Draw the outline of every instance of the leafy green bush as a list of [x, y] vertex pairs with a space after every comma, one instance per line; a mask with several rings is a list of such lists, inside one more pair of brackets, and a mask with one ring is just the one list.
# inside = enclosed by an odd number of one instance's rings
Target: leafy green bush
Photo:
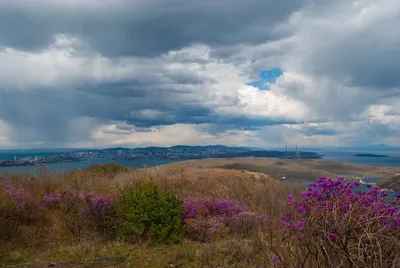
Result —
[[125, 240], [132, 241], [136, 241], [141, 238], [149, 238], [157, 242], [170, 243], [174, 243], [179, 242], [182, 238], [183, 231], [181, 217], [183, 213], [183, 201], [167, 191], [163, 192], [159, 191], [158, 187], [153, 181], [147, 182], [140, 181], [133, 187], [127, 187], [123, 189], [113, 205], [113, 209], [117, 218], [117, 236]]

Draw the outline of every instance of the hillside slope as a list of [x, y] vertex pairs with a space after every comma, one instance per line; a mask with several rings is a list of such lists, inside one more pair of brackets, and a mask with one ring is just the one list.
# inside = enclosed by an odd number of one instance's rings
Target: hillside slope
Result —
[[396, 174], [395, 176], [392, 176], [384, 179], [378, 182], [377, 185], [378, 186], [381, 188], [391, 189], [395, 191], [396, 192], [400, 192], [400, 174]]
[[222, 159], [206, 159], [185, 161], [171, 164], [167, 166], [176, 167], [201, 167], [206, 168], [211, 167], [215, 167], [227, 169], [232, 169], [245, 170], [267, 174], [275, 178], [281, 177], [285, 176], [288, 181], [299, 182], [313, 181], [321, 176], [325, 176], [334, 178], [341, 177], [349, 178], [356, 177], [384, 177], [391, 176], [396, 173], [394, 168], [378, 166], [356, 164], [340, 162], [333, 162], [319, 159], [307, 160], [288, 160], [269, 158], [226, 158]]

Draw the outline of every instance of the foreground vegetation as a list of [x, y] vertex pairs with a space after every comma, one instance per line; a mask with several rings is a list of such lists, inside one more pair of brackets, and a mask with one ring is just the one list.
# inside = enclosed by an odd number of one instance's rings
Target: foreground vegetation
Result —
[[47, 170], [41, 170], [35, 175], [2, 174], [0, 180], [0, 262], [8, 266], [43, 267], [53, 263], [55, 267], [121, 266], [146, 267], [398, 267], [400, 263], [400, 228], [399, 197], [389, 202], [385, 201], [388, 193], [372, 187], [368, 192], [357, 192], [358, 182], [346, 182], [342, 179], [334, 180], [323, 177], [306, 189], [290, 184], [281, 184], [267, 175], [243, 171], [216, 169], [158, 167], [133, 171], [117, 165], [102, 165], [83, 170], [54, 174]]

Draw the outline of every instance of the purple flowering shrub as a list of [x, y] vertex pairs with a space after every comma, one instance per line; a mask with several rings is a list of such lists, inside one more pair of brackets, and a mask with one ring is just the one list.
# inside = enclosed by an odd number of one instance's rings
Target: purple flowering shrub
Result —
[[193, 240], [203, 241], [207, 241], [216, 235], [223, 235], [229, 231], [247, 231], [255, 227], [256, 224], [264, 220], [264, 216], [258, 213], [250, 212], [246, 205], [237, 202], [232, 200], [227, 200], [213, 199], [201, 197], [193, 197], [185, 200], [183, 204], [185, 209], [184, 213], [182, 217], [186, 235]]
[[65, 225], [70, 232], [76, 237], [80, 238], [87, 230], [93, 228], [105, 238], [111, 239], [115, 233], [113, 225], [113, 213], [111, 209], [111, 203], [118, 197], [113, 193], [106, 195], [102, 195], [91, 193], [85, 194], [68, 191], [60, 192], [57, 191], [52, 194], [45, 194], [43, 197], [43, 202], [46, 207], [50, 209], [54, 209], [56, 211], [59, 218]]
[[[183, 203], [184, 212], [181, 218], [187, 237], [199, 241], [207, 241], [217, 235], [222, 236], [228, 232], [246, 235], [255, 230], [266, 222], [266, 217], [262, 214], [249, 211], [246, 205], [240, 203], [232, 200], [224, 200], [199, 197], [187, 198]], [[111, 239], [115, 238], [118, 218], [113, 209], [113, 204], [118, 198], [117, 193], [103, 194], [99, 194], [89, 193], [85, 194], [69, 191], [60, 192], [56, 191], [53, 193], [43, 195], [42, 202], [47, 208], [56, 212], [57, 217], [71, 234], [80, 239], [87, 231], [93, 229], [105, 239]]]
[[302, 266], [323, 265], [333, 267], [393, 267], [400, 264], [398, 259], [400, 255], [400, 212], [399, 208], [400, 202], [399, 197], [391, 201], [386, 200], [388, 193], [376, 187], [372, 188], [368, 191], [356, 191], [362, 183], [356, 182], [345, 182], [343, 178], [333, 180], [322, 176], [316, 183], [309, 185], [307, 192], [302, 193], [302, 199], [298, 201], [294, 200], [293, 196], [288, 196], [288, 204], [289, 211], [282, 219], [287, 229], [286, 235], [284, 240], [286, 244], [282, 249], [281, 256], [275, 257], [280, 263], [291, 266], [298, 265]]
[[0, 184], [0, 240], [9, 238], [13, 237], [16, 233], [19, 227], [24, 224], [30, 224], [35, 221], [35, 213], [37, 209], [37, 205], [31, 197], [28, 192], [26, 192], [24, 188], [9, 183]]
[[112, 209], [112, 204], [117, 198], [117, 193], [110, 193], [106, 195], [94, 194], [89, 194], [86, 198], [88, 211], [95, 228], [97, 232], [101, 234], [105, 239], [111, 239], [115, 237], [115, 214]]
[[43, 203], [49, 208], [55, 208], [59, 206], [61, 202], [62, 198], [61, 193], [58, 191], [54, 192], [56, 193], [50, 194], [44, 194], [43, 197]]

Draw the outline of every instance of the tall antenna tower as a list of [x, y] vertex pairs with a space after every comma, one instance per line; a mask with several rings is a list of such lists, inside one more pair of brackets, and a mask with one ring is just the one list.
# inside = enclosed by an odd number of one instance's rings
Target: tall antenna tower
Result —
[[300, 153], [299, 153], [297, 145], [296, 146], [295, 155], [295, 159], [301, 159]]
[[288, 149], [286, 144], [285, 153], [285, 159], [288, 159]]

